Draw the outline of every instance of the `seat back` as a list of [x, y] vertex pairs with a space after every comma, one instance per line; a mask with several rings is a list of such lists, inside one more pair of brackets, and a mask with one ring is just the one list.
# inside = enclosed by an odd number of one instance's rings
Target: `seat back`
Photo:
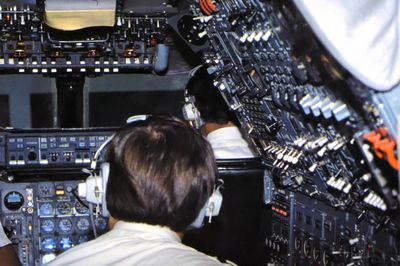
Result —
[[222, 261], [229, 260], [239, 265], [265, 265], [264, 254], [264, 245], [266, 225], [264, 221], [267, 212], [267, 208], [263, 203], [263, 190], [264, 170], [259, 158], [252, 158], [248, 159], [241, 159], [217, 160], [218, 170], [218, 178], [224, 181], [222, 192], [223, 200], [220, 215], [213, 218], [211, 223], [206, 223], [203, 228], [187, 232], [182, 243], [193, 247], [200, 251], [212, 256], [216, 256]]

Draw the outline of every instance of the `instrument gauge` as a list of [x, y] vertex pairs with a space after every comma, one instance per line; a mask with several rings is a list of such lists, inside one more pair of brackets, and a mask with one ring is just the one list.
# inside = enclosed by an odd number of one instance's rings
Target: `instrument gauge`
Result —
[[41, 249], [45, 251], [51, 251], [55, 250], [56, 246], [56, 242], [53, 238], [49, 237], [46, 237], [41, 240]]
[[41, 203], [39, 206], [39, 215], [42, 216], [46, 216], [53, 215], [54, 213], [54, 209], [52, 204], [48, 202], [44, 202], [46, 203]]
[[60, 202], [57, 204], [56, 211], [57, 209], [57, 214], [62, 215], [70, 215], [71, 213], [72, 207], [70, 203], [68, 202]]
[[89, 236], [87, 235], [80, 235], [78, 238], [77, 243], [79, 244], [89, 241]]
[[88, 219], [86, 218], [79, 218], [77, 221], [76, 227], [77, 225], [78, 230], [83, 232], [88, 230], [90, 226], [90, 223]]
[[16, 211], [20, 209], [23, 206], [24, 202], [24, 198], [22, 194], [16, 191], [12, 191], [7, 194], [6, 195], [4, 198], [4, 206], [8, 209], [12, 211]]
[[58, 226], [61, 232], [64, 233], [70, 233], [72, 230], [72, 224], [71, 220], [67, 219], [62, 219], [58, 222]]
[[101, 217], [100, 217], [96, 219], [95, 219], [94, 223], [95, 223], [96, 228], [102, 231], [106, 229], [107, 227], [107, 220]]
[[61, 250], [66, 250], [72, 247], [73, 246], [72, 241], [72, 239], [68, 236], [64, 236], [66, 237], [61, 237], [59, 244]]
[[55, 225], [54, 221], [49, 219], [45, 219], [40, 221], [40, 227], [42, 231], [42, 232], [46, 233], [50, 233], [54, 231]]
[[80, 203], [78, 200], [75, 204], [75, 207], [76, 213], [80, 214], [84, 214], [88, 213], [88, 208]]

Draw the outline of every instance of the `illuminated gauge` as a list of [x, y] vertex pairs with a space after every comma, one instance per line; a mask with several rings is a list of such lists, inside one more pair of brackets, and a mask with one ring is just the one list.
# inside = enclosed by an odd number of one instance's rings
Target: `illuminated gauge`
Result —
[[44, 203], [40, 204], [39, 211], [39, 215], [44, 216], [46, 216], [53, 215], [54, 211], [54, 209], [51, 203], [45, 202], [47, 203]]
[[42, 232], [49, 233], [53, 232], [55, 227], [55, 224], [53, 220], [47, 219], [45, 219], [40, 221], [40, 227], [42, 231]]
[[66, 237], [61, 237], [59, 244], [61, 250], [66, 250], [72, 247], [73, 246], [72, 243], [72, 239], [68, 236], [64, 236]]
[[55, 250], [56, 246], [56, 243], [54, 239], [50, 237], [46, 237], [41, 240], [41, 249], [45, 251], [50, 251]]
[[96, 218], [94, 222], [97, 229], [101, 230], [105, 230], [107, 227], [107, 220], [101, 217], [97, 218]]
[[78, 245], [79, 244], [89, 241], [89, 236], [87, 235], [83, 235], [79, 236], [79, 237], [77, 241]]
[[54, 253], [51, 253], [43, 255], [41, 261], [43, 266], [44, 265], [48, 263], [56, 258], [56, 255]]
[[12, 191], [7, 194], [6, 195], [4, 198], [4, 204], [6, 208], [12, 211], [16, 211], [20, 209], [23, 206], [24, 202], [24, 198], [22, 194], [16, 191]]
[[89, 229], [90, 225], [89, 220], [86, 218], [80, 218], [77, 220], [77, 224], [76, 224], [79, 231], [87, 231]]
[[88, 208], [83, 205], [79, 202], [77, 201], [75, 204], [75, 209], [78, 214], [84, 214], [88, 213]]
[[57, 213], [60, 215], [67, 215], [71, 214], [71, 212], [72, 208], [70, 203], [68, 202], [59, 202], [57, 205]]
[[72, 224], [71, 220], [67, 219], [62, 219], [58, 222], [58, 226], [61, 231], [61, 232], [66, 233], [68, 233], [72, 231]]

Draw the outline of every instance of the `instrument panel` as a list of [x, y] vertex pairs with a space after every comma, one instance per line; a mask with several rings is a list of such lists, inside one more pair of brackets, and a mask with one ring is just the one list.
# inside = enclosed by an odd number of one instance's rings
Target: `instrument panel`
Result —
[[[11, 1], [1, 0], [0, 5], [0, 24], [1, 30], [0, 47], [0, 73], [31, 74], [40, 74], [48, 76], [71, 75], [90, 75], [94, 76], [111, 73], [125, 73], [135, 71], [150, 71], [154, 70], [158, 73], [163, 72], [168, 63], [163, 61], [168, 49], [165, 41], [167, 29], [167, 10], [172, 13], [172, 10], [165, 7], [162, 1], [155, 1], [153, 9], [145, 13], [137, 11], [143, 8], [134, 1], [115, 1], [114, 20], [113, 26], [96, 26], [73, 30], [65, 30], [53, 28], [48, 26], [46, 14], [50, 9], [45, 1]], [[95, 11], [99, 7], [87, 2], [89, 13]], [[66, 17], [66, 22], [71, 18]], [[85, 4], [81, 3], [83, 9]], [[72, 20], [77, 20], [76, 16]], [[64, 15], [69, 12], [66, 10]]]
[[[291, 1], [249, 1], [245, 0], [221, 1], [200, 0], [192, 3], [170, 21], [177, 34], [194, 53], [200, 54], [214, 80], [215, 89], [221, 93], [230, 109], [235, 112], [245, 136], [257, 151], [269, 173], [271, 180], [265, 183], [265, 194], [272, 196], [265, 202], [271, 204], [273, 213], [277, 214], [271, 234], [266, 240], [265, 251], [271, 253], [271, 262], [286, 265], [303, 265], [307, 264], [324, 265], [399, 265], [399, 207], [398, 152], [396, 148], [396, 117], [400, 114], [395, 100], [400, 94], [400, 86], [388, 92], [377, 92], [365, 86], [340, 66], [324, 47], [319, 42], [297, 9]], [[308, 222], [296, 223], [297, 208], [301, 203], [304, 210], [310, 209], [309, 222], [315, 226], [307, 226]], [[377, 264], [367, 249], [373, 249], [368, 241], [380, 246], [381, 260]], [[323, 227], [321, 215], [334, 218], [329, 227], [335, 231], [329, 235]], [[324, 252], [325, 248], [315, 249], [315, 256], [312, 260], [313, 241], [322, 242], [329, 247], [330, 252]], [[299, 243], [306, 252], [298, 253], [298, 248], [293, 247], [297, 233], [303, 236]], [[340, 246], [355, 234], [361, 242]], [[363, 252], [351, 251], [354, 245]], [[277, 198], [283, 198], [284, 206]], [[315, 223], [318, 219], [318, 229]]]
[[[104, 128], [102, 129], [66, 129], [62, 131], [51, 129], [32, 129], [26, 130], [10, 129], [0, 132], [0, 149], [2, 149], [0, 157], [0, 167], [8, 181], [13, 181], [30, 178], [31, 179], [36, 175], [42, 176], [42, 180], [44, 174], [51, 175], [54, 173], [54, 178], [58, 178], [59, 171], [70, 172], [74, 172], [79, 176], [83, 174], [82, 169], [89, 167], [95, 153], [102, 143], [106, 141], [111, 136], [115, 129], [113, 128]], [[99, 161], [103, 161], [103, 154], [100, 154]]]
[[6, 232], [16, 249], [22, 265], [42, 265], [52, 260], [57, 255], [74, 246], [88, 241], [94, 237], [93, 226], [99, 234], [106, 232], [107, 226], [107, 220], [100, 216], [95, 216], [91, 219], [89, 213], [88, 203], [78, 199], [75, 192], [80, 181], [76, 180], [61, 181], [53, 182], [48, 181], [27, 183], [9, 183], [1, 182], [0, 190], [1, 204], [1, 213], [0, 218]]
[[[22, 265], [43, 265], [53, 259], [59, 254], [76, 245], [86, 242], [107, 230], [107, 219], [100, 216], [95, 207], [90, 208], [88, 203], [78, 197], [77, 193], [78, 184], [84, 181], [88, 174], [82, 171], [83, 168], [89, 168], [96, 150], [114, 133], [115, 129], [111, 128], [104, 128], [100, 129], [40, 129], [30, 130], [9, 129], [0, 133], [1, 161], [2, 180], [0, 182], [1, 211], [0, 218], [6, 233], [14, 244]], [[103, 161], [103, 154], [100, 154], [98, 160]]]

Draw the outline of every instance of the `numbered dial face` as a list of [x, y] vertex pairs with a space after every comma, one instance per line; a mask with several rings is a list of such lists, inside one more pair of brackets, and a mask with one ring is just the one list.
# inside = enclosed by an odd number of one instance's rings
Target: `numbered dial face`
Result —
[[89, 236], [87, 235], [80, 235], [77, 241], [78, 245], [79, 244], [89, 241]]
[[46, 237], [41, 240], [41, 249], [45, 251], [50, 251], [55, 250], [56, 246], [56, 242], [53, 238], [49, 237]]
[[62, 219], [58, 222], [58, 226], [61, 232], [64, 233], [70, 233], [72, 230], [72, 224], [71, 220], [67, 219]]
[[59, 202], [57, 205], [57, 213], [60, 215], [70, 215], [71, 213], [72, 208], [70, 203], [68, 202]]
[[68, 236], [64, 237], [63, 236], [60, 240], [59, 245], [61, 250], [66, 250], [72, 247], [73, 246], [72, 243], [72, 239]]
[[88, 219], [86, 218], [79, 218], [77, 221], [76, 227], [77, 225], [78, 230], [83, 232], [88, 230], [90, 226], [90, 223]]
[[81, 203], [77, 201], [75, 204], [75, 207], [76, 213], [80, 214], [84, 214], [88, 213], [88, 208], [81, 204]]
[[95, 223], [96, 228], [100, 230], [105, 230], [107, 227], [107, 220], [103, 218], [100, 217], [100, 218], [95, 219], [94, 223]]
[[16, 191], [11, 191], [13, 192], [9, 192], [4, 198], [4, 206], [8, 209], [12, 211], [16, 211], [20, 209], [23, 206], [24, 202], [24, 198], [22, 194]]
[[39, 211], [39, 215], [43, 216], [47, 216], [55, 214], [54, 213], [54, 209], [51, 203], [45, 202], [47, 203], [44, 203], [40, 204]]
[[45, 219], [40, 221], [40, 226], [43, 233], [50, 233], [54, 231], [55, 225], [54, 221], [49, 219]]

